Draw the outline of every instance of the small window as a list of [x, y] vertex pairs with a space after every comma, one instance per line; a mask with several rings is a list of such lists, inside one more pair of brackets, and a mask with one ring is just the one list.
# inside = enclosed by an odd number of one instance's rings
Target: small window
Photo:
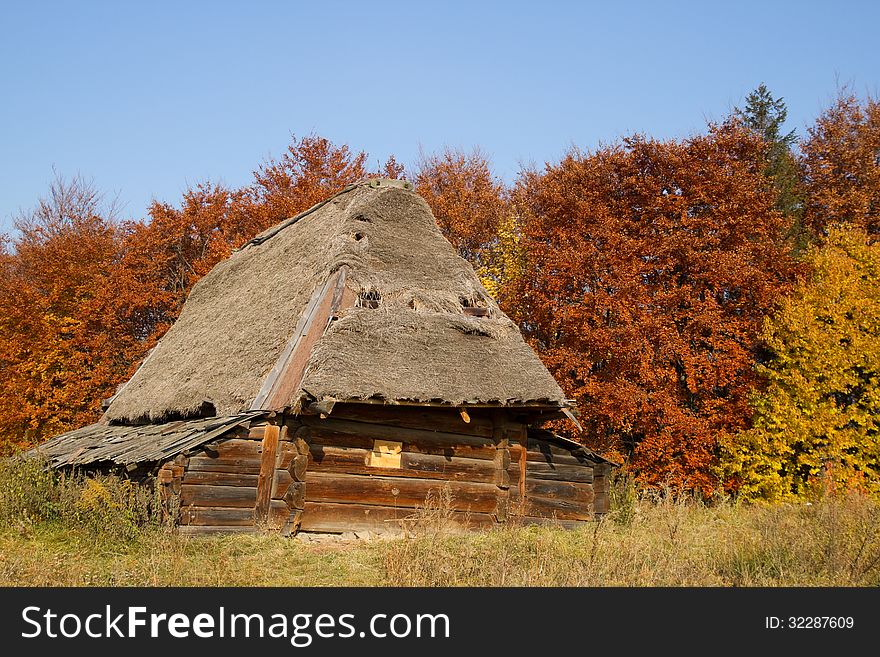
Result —
[[357, 306], [363, 308], [375, 309], [378, 308], [381, 302], [381, 294], [376, 290], [372, 290], [363, 292], [358, 295]]
[[383, 440], [376, 439], [374, 442], [373, 448], [367, 459], [367, 465], [373, 467], [401, 469], [401, 462], [402, 442]]

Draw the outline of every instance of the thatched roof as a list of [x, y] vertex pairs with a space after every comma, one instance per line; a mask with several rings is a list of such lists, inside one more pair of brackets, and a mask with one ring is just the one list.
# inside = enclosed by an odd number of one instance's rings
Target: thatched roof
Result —
[[560, 408], [566, 405], [562, 391], [513, 324], [486, 292], [469, 264], [459, 256], [441, 234], [425, 200], [396, 181], [369, 181], [350, 187], [315, 208], [264, 233], [218, 265], [195, 285], [178, 319], [128, 383], [117, 392], [104, 417], [113, 423], [160, 422], [171, 417], [192, 417], [210, 402], [218, 415], [231, 416], [252, 409], [299, 409], [306, 402], [370, 400], [451, 404], [541, 405]]

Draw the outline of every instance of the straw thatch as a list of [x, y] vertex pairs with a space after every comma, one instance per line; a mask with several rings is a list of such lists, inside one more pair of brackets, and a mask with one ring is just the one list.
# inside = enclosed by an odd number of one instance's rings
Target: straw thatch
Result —
[[[158, 421], [197, 414], [207, 401], [219, 415], [234, 415], [249, 409], [289, 341], [314, 292], [342, 267], [347, 266], [346, 285], [359, 295], [360, 303], [342, 312], [313, 347], [300, 388], [290, 396], [288, 406], [297, 408], [305, 400], [362, 400], [508, 404], [542, 403], [559, 407], [566, 406], [562, 391], [511, 322], [488, 295], [471, 268], [442, 236], [426, 203], [417, 194], [392, 183], [371, 182], [350, 187], [321, 206], [266, 233], [217, 266], [194, 287], [178, 319], [130, 381], [113, 398], [105, 417], [112, 422]], [[466, 316], [464, 308], [483, 307], [483, 317]]]

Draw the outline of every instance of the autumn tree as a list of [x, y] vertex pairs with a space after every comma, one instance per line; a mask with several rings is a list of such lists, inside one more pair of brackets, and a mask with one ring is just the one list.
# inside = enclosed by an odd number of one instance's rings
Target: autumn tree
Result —
[[379, 177], [400, 180], [406, 180], [407, 176], [405, 166], [397, 161], [396, 157], [392, 153], [381, 168], [374, 174]]
[[[298, 139], [294, 138], [280, 159], [271, 158], [254, 172], [254, 182], [244, 190], [241, 202], [241, 212], [261, 230], [265, 229], [316, 204], [347, 185], [366, 177], [367, 173], [365, 167], [367, 156], [364, 152], [353, 153], [347, 145], [337, 146], [325, 138], [311, 135]], [[396, 160], [387, 164], [395, 172]]]
[[0, 435], [7, 444], [26, 444], [97, 418], [102, 397], [109, 396], [128, 367], [126, 355], [129, 343], [114, 318], [102, 313], [98, 303], [118, 256], [119, 234], [112, 204], [107, 204], [91, 184], [79, 177], [68, 180], [58, 177], [34, 210], [21, 214], [14, 223], [18, 232], [2, 257], [0, 308], [0, 388], [4, 402], [0, 412]]
[[833, 225], [846, 223], [866, 229], [873, 240], [880, 234], [880, 102], [870, 97], [862, 102], [853, 94], [844, 89], [830, 108], [823, 112], [809, 130], [802, 147], [806, 197], [806, 219], [816, 234], [821, 235]]
[[514, 278], [520, 265], [520, 236], [518, 216], [503, 184], [493, 173], [488, 159], [477, 150], [467, 153], [446, 148], [441, 154], [423, 156], [415, 176], [416, 189], [429, 205], [443, 234], [456, 248], [461, 256], [469, 261], [491, 294], [498, 298], [502, 297], [505, 286]]
[[710, 129], [708, 134], [681, 141], [660, 142], [637, 136], [592, 152], [571, 151], [559, 164], [548, 165], [543, 173], [526, 173], [520, 182], [522, 201], [527, 210], [523, 227], [527, 269], [519, 282], [511, 312], [567, 394], [578, 399], [585, 439], [593, 446], [630, 459], [632, 467], [646, 484], [672, 483], [711, 492], [717, 485], [718, 437], [748, 427], [748, 395], [756, 380], [752, 362], [759, 345], [762, 320], [791, 282], [795, 266], [783, 241], [786, 219], [774, 206], [776, 197], [763, 172], [765, 143], [732, 121]]
[[789, 234], [797, 250], [804, 249], [808, 240], [802, 225], [802, 196], [799, 166], [793, 151], [797, 138], [795, 130], [785, 132], [783, 128], [787, 118], [788, 110], [782, 97], [775, 98], [763, 82], [746, 99], [745, 106], [741, 109], [737, 108], [733, 114], [749, 129], [753, 131], [767, 144], [763, 152], [765, 160], [765, 175], [771, 180], [776, 193], [776, 208], [790, 218], [791, 225]]
[[766, 391], [754, 397], [755, 419], [753, 428], [734, 437], [725, 445], [724, 470], [745, 498], [772, 501], [804, 499], [820, 484], [839, 490], [856, 487], [880, 493], [880, 243], [870, 244], [863, 228], [830, 228], [823, 246], [811, 248], [807, 258], [813, 272], [765, 323], [763, 337], [772, 356], [759, 370], [770, 381]]

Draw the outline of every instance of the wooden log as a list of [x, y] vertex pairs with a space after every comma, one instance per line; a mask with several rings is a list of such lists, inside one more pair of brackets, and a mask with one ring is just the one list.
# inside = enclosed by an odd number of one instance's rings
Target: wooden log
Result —
[[293, 459], [292, 459], [287, 469], [294, 481], [305, 481], [305, 477], [309, 461], [309, 457], [307, 456], [298, 455]]
[[368, 465], [370, 450], [366, 449], [331, 447], [313, 443], [311, 447], [311, 459], [308, 468], [316, 471], [335, 472], [374, 476], [409, 477], [455, 481], [467, 481], [489, 483], [495, 483], [497, 474], [493, 462], [482, 459], [475, 459], [406, 452], [401, 454], [401, 468], [385, 468]]
[[282, 500], [271, 500], [267, 518], [264, 524], [267, 528], [275, 530], [281, 530], [285, 526], [289, 519], [291, 511], [288, 505]]
[[299, 530], [301, 523], [303, 512], [300, 508], [291, 512], [290, 513], [287, 520], [281, 530], [281, 535], [287, 537], [296, 534]]
[[397, 405], [384, 406], [371, 404], [335, 404], [331, 418], [348, 420], [406, 428], [427, 430], [491, 438], [493, 434], [492, 422], [485, 412], [469, 410], [470, 422], [466, 423], [456, 409], [436, 409], [420, 407], [409, 407]]
[[507, 489], [510, 485], [510, 477], [508, 471], [510, 464], [510, 452], [508, 446], [508, 442], [506, 438], [501, 438], [498, 443], [496, 454], [494, 461], [495, 471], [495, 477], [494, 482], [500, 488]]
[[591, 466], [595, 463], [588, 458], [569, 455], [563, 455], [529, 450], [526, 453], [526, 460], [531, 463], [533, 462], [542, 463], [551, 463], [563, 465], [581, 466], [586, 467]]
[[[404, 525], [411, 525], [417, 521], [412, 509], [399, 508], [377, 505], [306, 502], [301, 519], [300, 532], [319, 532], [338, 533], [350, 531], [400, 531]], [[487, 528], [496, 525], [494, 518], [490, 514], [453, 512], [450, 519], [454, 525], [471, 528]]]
[[509, 495], [507, 490], [501, 492], [498, 496], [495, 509], [492, 515], [497, 522], [506, 522], [508, 518], [509, 508]]
[[591, 465], [577, 465], [550, 463], [533, 462], [527, 462], [527, 478], [534, 480], [544, 480], [565, 481], [585, 483], [592, 483], [594, 478], [593, 469]]
[[336, 420], [331, 417], [323, 420], [314, 417], [303, 416], [303, 424], [313, 429], [326, 429], [330, 431], [376, 439], [376, 438], [410, 443], [444, 447], [451, 445], [467, 445], [477, 447], [494, 447], [495, 443], [489, 438], [422, 429], [404, 428], [392, 426], [344, 420]]
[[271, 499], [283, 499], [288, 487], [294, 480], [290, 473], [286, 470], [276, 469], [274, 477]]
[[185, 507], [191, 505], [197, 506], [216, 507], [220, 506], [229, 507], [253, 508], [256, 501], [256, 487], [238, 486], [198, 485], [183, 484], [181, 492], [181, 505]]
[[229, 525], [219, 526], [205, 526], [181, 525], [177, 527], [178, 534], [190, 536], [201, 535], [226, 534], [239, 533], [237, 534], [257, 533], [261, 530], [253, 525], [247, 526], [233, 526]]
[[260, 459], [262, 452], [262, 445], [259, 440], [237, 439], [222, 440], [204, 444], [202, 447], [206, 455], [215, 458], [237, 458]]
[[580, 500], [576, 501], [556, 498], [552, 499], [534, 496], [528, 496], [523, 500], [511, 500], [511, 514], [543, 518], [556, 518], [562, 520], [589, 520], [593, 519], [592, 506], [593, 499], [591, 495], [588, 501]]
[[[267, 522], [276, 470], [275, 466], [278, 445], [282, 428], [276, 425], [271, 425], [266, 427], [262, 444], [262, 455], [260, 472], [258, 480], [255, 505], [255, 519], [258, 524]], [[286, 426], [284, 430], [286, 434]]]
[[[182, 509], [180, 522], [184, 525], [223, 526], [255, 526], [254, 509], [244, 508], [216, 507], [193, 507]], [[280, 525], [287, 521], [289, 514], [288, 506], [279, 500], [272, 505], [268, 518], [269, 524]]]
[[452, 498], [452, 505], [456, 510], [492, 514], [497, 504], [498, 488], [493, 484], [466, 482], [456, 482], [397, 477], [376, 477], [314, 471], [310, 469], [306, 476], [306, 501], [368, 504], [412, 508], [424, 506], [429, 493], [439, 495], [448, 485]]
[[192, 470], [188, 470], [185, 474], [183, 481], [186, 484], [198, 484], [228, 486], [241, 486], [256, 487], [259, 479], [258, 474], [245, 474], [238, 472], [219, 472]]
[[248, 474], [259, 475], [261, 460], [249, 458], [214, 458], [206, 456], [195, 456], [190, 458], [187, 473], [196, 471], [211, 472], [219, 472]]
[[579, 502], [587, 506], [594, 500], [594, 492], [591, 484], [548, 480], [541, 480], [527, 479], [525, 487], [527, 498], [540, 497], [547, 499], [561, 499]]
[[[449, 457], [459, 457], [477, 459], [494, 460], [497, 451], [491, 440], [479, 439], [485, 442], [481, 445], [469, 445], [451, 442], [433, 437], [426, 441], [423, 436], [410, 435], [410, 441], [402, 440], [403, 451]], [[334, 447], [356, 448], [371, 450], [376, 439], [387, 439], [380, 436], [361, 435], [334, 431], [327, 427], [313, 427], [308, 429], [308, 442], [306, 446], [307, 450], [311, 451], [311, 445], [318, 444]]]
[[265, 434], [265, 429], [267, 424], [264, 423], [259, 425], [254, 425], [249, 428], [247, 432], [247, 438], [257, 441], [262, 441]]
[[283, 499], [289, 509], [303, 509], [306, 497], [306, 484], [301, 482], [294, 482], [288, 486]]

